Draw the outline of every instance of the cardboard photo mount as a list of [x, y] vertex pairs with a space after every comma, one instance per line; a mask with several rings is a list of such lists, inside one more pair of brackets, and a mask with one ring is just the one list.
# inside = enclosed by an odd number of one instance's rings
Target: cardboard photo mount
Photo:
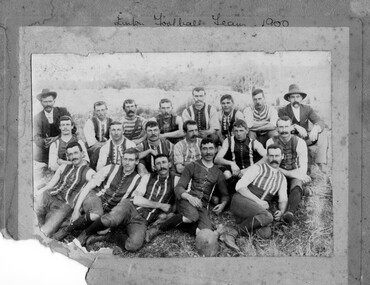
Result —
[[[19, 31], [19, 121], [18, 136], [19, 140], [18, 173], [18, 238], [23, 239], [36, 237], [53, 248], [90, 267], [87, 280], [96, 284], [118, 281], [158, 284], [194, 284], [210, 282], [212, 284], [245, 284], [243, 280], [251, 284], [270, 284], [282, 279], [284, 284], [302, 284], [306, 282], [313, 284], [344, 284], [348, 279], [348, 260], [349, 158], [349, 93], [350, 35], [348, 27], [324, 28], [243, 28], [145, 28], [83, 27], [21, 27]], [[333, 162], [332, 176], [333, 192], [334, 236], [334, 254], [331, 258], [309, 257], [262, 257], [240, 258], [217, 258], [127, 259], [106, 255], [81, 254], [54, 241], [44, 239], [38, 228], [33, 208], [32, 171], [32, 128], [31, 55], [37, 53], [73, 53], [83, 55], [92, 53], [179, 52], [206, 52], [228, 51], [254, 51], [272, 53], [279, 51], [329, 51], [331, 55], [332, 69], [331, 73], [332, 131], [334, 135], [332, 140]]]

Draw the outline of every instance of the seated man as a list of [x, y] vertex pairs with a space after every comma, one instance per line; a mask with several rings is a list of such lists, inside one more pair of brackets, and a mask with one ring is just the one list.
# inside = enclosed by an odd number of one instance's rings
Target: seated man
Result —
[[308, 162], [307, 153], [307, 147], [304, 141], [300, 138], [291, 134], [292, 128], [292, 124], [290, 118], [284, 115], [283, 117], [279, 118], [277, 122], [278, 136], [270, 139], [267, 142], [267, 147], [271, 144], [277, 144], [281, 146], [283, 150], [284, 157], [280, 165], [281, 172], [287, 177], [288, 183], [288, 191], [289, 197], [287, 210], [282, 219], [289, 224], [293, 222], [294, 217], [294, 213], [297, 209], [302, 197], [304, 193], [303, 184], [312, 180], [307, 174], [307, 166]]
[[[141, 181], [141, 177], [136, 173], [135, 168], [139, 161], [139, 152], [132, 148], [125, 151], [122, 158], [122, 165], [108, 165], [102, 168], [86, 186], [81, 191], [72, 214], [71, 221], [71, 225], [60, 230], [55, 236], [56, 239], [61, 240], [68, 234], [76, 230], [84, 230], [77, 239], [84, 246], [88, 237], [103, 228], [114, 226], [120, 218], [121, 207], [117, 205], [121, 203], [126, 203], [125, 199], [130, 198], [132, 194], [136, 189]], [[127, 248], [136, 248], [136, 241], [127, 241]], [[145, 224], [144, 218], [138, 218], [136, 222]], [[110, 213], [109, 216], [104, 214]]]
[[147, 120], [137, 115], [137, 106], [134, 100], [128, 99], [123, 102], [123, 109], [126, 114], [122, 121], [124, 128], [124, 136], [128, 139], [132, 141], [137, 145], [146, 139], [145, 126]]
[[[291, 103], [279, 110], [279, 117], [287, 116], [291, 119], [293, 126], [293, 133], [304, 139], [311, 152], [315, 147], [317, 152], [316, 154], [315, 161], [321, 170], [323, 165], [327, 163], [327, 154], [328, 142], [326, 133], [324, 132], [325, 126], [324, 122], [309, 105], [305, 105], [300, 103], [306, 98], [307, 94], [301, 91], [296, 83], [289, 86], [289, 92], [284, 95], [284, 99]], [[314, 126], [309, 130], [309, 122]]]
[[238, 179], [243, 176], [248, 167], [252, 165], [261, 159], [266, 155], [266, 151], [262, 144], [256, 140], [248, 138], [248, 127], [244, 120], [236, 120], [233, 125], [233, 131], [234, 135], [224, 140], [222, 147], [216, 156], [215, 163], [218, 164], [223, 165], [220, 169], [224, 174], [225, 178], [230, 184], [228, 188], [231, 194], [234, 192], [235, 185]]
[[159, 126], [160, 132], [160, 137], [167, 139], [172, 143], [175, 144], [179, 141], [184, 137], [183, 126], [183, 122], [181, 117], [172, 114], [173, 107], [172, 106], [172, 102], [168, 99], [161, 99], [159, 106], [160, 114], [155, 118]]
[[51, 237], [59, 228], [65, 219], [69, 217], [72, 213], [75, 200], [84, 184], [90, 181], [95, 173], [83, 160], [83, 154], [81, 145], [77, 142], [71, 142], [66, 147], [67, 155], [72, 164], [63, 164], [58, 168], [53, 177], [47, 185], [39, 190], [35, 198], [36, 202], [35, 201], [36, 212], [41, 230], [46, 236]]
[[83, 163], [88, 165], [90, 162], [88, 154], [85, 145], [82, 140], [79, 140], [76, 135], [72, 135], [72, 129], [74, 128], [74, 124], [71, 117], [67, 116], [62, 116], [59, 120], [59, 128], [61, 132], [60, 138], [59, 138], [54, 142], [50, 145], [49, 152], [49, 168], [53, 171], [57, 171], [58, 167], [64, 164], [72, 164], [72, 162], [67, 159], [67, 155], [66, 150], [67, 145], [73, 142], [78, 142], [82, 148], [83, 156]]
[[142, 175], [155, 172], [156, 170], [154, 162], [154, 157], [160, 154], [164, 154], [168, 156], [172, 165], [173, 161], [173, 144], [167, 140], [160, 137], [160, 133], [158, 123], [154, 121], [148, 121], [145, 127], [146, 133], [146, 140], [141, 143], [137, 147], [140, 153], [140, 162], [138, 166], [138, 174]]
[[176, 172], [181, 174], [183, 171], [185, 166], [192, 162], [200, 159], [201, 157], [200, 144], [201, 140], [198, 136], [198, 131], [196, 122], [192, 120], [188, 120], [183, 124], [183, 129], [186, 135], [184, 139], [177, 143], [174, 147], [174, 161]]
[[264, 147], [266, 146], [266, 141], [273, 136], [277, 135], [276, 128], [276, 122], [278, 118], [277, 112], [275, 108], [265, 102], [265, 96], [263, 90], [259, 89], [255, 89], [252, 93], [253, 104], [254, 103], [253, 107], [248, 107], [244, 110], [244, 114], [247, 124], [249, 128], [249, 134], [250, 138], [255, 139], [261, 142]]
[[226, 94], [221, 97], [220, 101], [222, 109], [222, 110], [218, 112], [218, 116], [220, 124], [220, 128], [221, 127], [219, 136], [221, 143], [227, 138], [231, 136], [232, 135], [233, 125], [236, 120], [244, 120], [244, 115], [239, 111], [234, 108], [234, 101], [232, 96], [228, 94]]
[[[237, 193], [233, 196], [230, 207], [230, 211], [235, 215], [237, 227], [241, 235], [247, 236], [255, 232], [259, 237], [268, 239], [271, 235], [271, 231], [270, 224], [274, 219], [279, 221], [286, 209], [287, 201], [287, 182], [285, 177], [279, 170], [279, 165], [284, 156], [282, 149], [279, 145], [273, 144], [267, 148], [267, 163], [257, 164], [253, 165], [247, 169], [243, 176], [236, 185], [236, 189]], [[278, 210], [273, 215], [268, 211], [269, 207], [269, 203], [276, 194], [279, 198]]]
[[111, 118], [107, 117], [107, 104], [103, 101], [98, 101], [94, 103], [94, 114], [92, 118], [87, 120], [83, 130], [86, 141], [88, 148], [88, 152], [90, 159], [91, 163], [90, 164], [91, 168], [95, 169], [98, 161], [100, 148], [104, 145], [109, 138], [109, 129], [112, 122]]
[[[224, 177], [221, 171], [214, 165], [213, 160], [216, 150], [216, 146], [214, 142], [211, 138], [206, 138], [202, 140], [200, 145], [202, 157], [201, 159], [191, 163], [186, 166], [176, 187], [175, 192], [177, 200], [177, 208], [179, 213], [158, 226], [154, 227], [147, 231], [146, 241], [149, 241], [161, 232], [166, 231], [176, 226], [180, 226], [191, 234], [194, 235], [198, 234], [201, 230], [206, 229], [212, 230], [213, 227], [210, 219], [208, 210], [214, 187], [217, 185], [221, 194], [221, 203], [217, 205], [213, 208], [213, 212], [217, 214], [221, 213], [228, 202], [229, 198]], [[192, 180], [190, 191], [187, 190], [190, 182]]]
[[218, 136], [216, 132], [220, 129], [217, 112], [215, 108], [209, 104], [205, 103], [205, 99], [206, 93], [203, 87], [195, 87], [192, 92], [194, 104], [185, 109], [182, 114], [182, 118], [184, 122], [188, 120], [192, 120], [196, 121], [199, 135], [201, 138], [210, 137], [217, 142]]
[[96, 169], [97, 171], [101, 170], [104, 166], [112, 164], [120, 165], [122, 161], [122, 156], [126, 149], [132, 148], [136, 147], [135, 143], [129, 140], [123, 136], [124, 131], [122, 123], [117, 121], [113, 121], [110, 126], [110, 134], [111, 138], [102, 146], [99, 152], [99, 157]]

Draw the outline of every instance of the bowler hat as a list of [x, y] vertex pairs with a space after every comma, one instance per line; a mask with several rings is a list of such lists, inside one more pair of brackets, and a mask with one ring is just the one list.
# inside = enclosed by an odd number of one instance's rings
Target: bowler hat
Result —
[[41, 93], [37, 95], [36, 96], [36, 97], [40, 102], [43, 98], [51, 96], [55, 99], [57, 97], [57, 93], [53, 91], [51, 91], [48, 89], [43, 89]]
[[284, 95], [284, 99], [287, 101], [289, 101], [289, 96], [292, 94], [299, 94], [301, 95], [303, 99], [308, 95], [300, 90], [298, 85], [296, 84], [291, 84], [289, 87], [289, 92]]
[[196, 248], [199, 254], [199, 255], [209, 257], [215, 256], [217, 254], [219, 245], [218, 242], [218, 234], [209, 229], [202, 229], [197, 233], [195, 243]]

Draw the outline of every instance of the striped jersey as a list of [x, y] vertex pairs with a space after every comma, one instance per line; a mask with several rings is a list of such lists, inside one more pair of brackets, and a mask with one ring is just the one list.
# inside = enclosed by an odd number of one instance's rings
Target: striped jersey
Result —
[[124, 117], [122, 122], [124, 127], [124, 135], [127, 139], [132, 140], [139, 139], [141, 136], [141, 134], [145, 127], [145, 125], [147, 121], [143, 118], [139, 116], [137, 116], [132, 120], [125, 118]]

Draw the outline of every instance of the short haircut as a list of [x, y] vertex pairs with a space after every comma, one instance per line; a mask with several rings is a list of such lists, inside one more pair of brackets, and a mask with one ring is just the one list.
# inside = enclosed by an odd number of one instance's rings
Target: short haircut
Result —
[[145, 130], [149, 129], [147, 128], [159, 127], [159, 124], [155, 121], [148, 121], [146, 125], [145, 126]]
[[124, 128], [124, 127], [122, 123], [122, 122], [117, 121], [113, 121], [110, 125], [109, 128], [113, 126], [114, 125], [118, 125], [122, 126], [123, 130]]
[[135, 104], [136, 108], [137, 106], [137, 105], [133, 99], [126, 99], [123, 103], [122, 108], [125, 109], [125, 105], [128, 104]]
[[188, 120], [184, 122], [183, 126], [183, 130], [186, 134], [188, 130], [188, 125], [197, 125], [196, 121], [192, 120]]
[[220, 103], [222, 103], [222, 101], [228, 99], [226, 100], [230, 100], [234, 103], [233, 97], [229, 94], [226, 94], [222, 95], [220, 99]]
[[284, 153], [283, 150], [283, 149], [279, 144], [273, 143], [274, 144], [270, 144], [267, 148], [267, 154], [269, 151], [269, 149], [280, 149], [282, 155]]
[[278, 126], [279, 121], [282, 121], [280, 120], [285, 121], [289, 121], [292, 125], [292, 121], [291, 118], [285, 115], [280, 117], [279, 117], [276, 123], [276, 126]]
[[107, 105], [105, 101], [99, 101], [95, 102], [93, 106], [94, 109], [94, 111], [97, 106], [101, 106], [104, 105], [107, 109]]
[[155, 163], [156, 159], [163, 157], [167, 158], [167, 161], [170, 162], [169, 157], [168, 155], [161, 153], [155, 156], [154, 157], [154, 161]]
[[71, 124], [73, 127], [74, 123], [71, 117], [70, 116], [64, 115], [65, 116], [61, 116], [59, 120], [59, 126], [61, 122], [64, 121], [71, 121]]
[[82, 153], [83, 150], [81, 146], [78, 142], [74, 141], [75, 142], [68, 143], [66, 147], [66, 151], [70, 148], [76, 147], [77, 146]]
[[139, 154], [140, 152], [135, 148], [130, 148], [126, 149], [123, 153], [123, 156], [122, 157], [126, 154], [133, 154], [135, 155], [135, 159], [138, 160], [139, 158]]
[[216, 149], [217, 146], [216, 143], [212, 138], [205, 137], [207, 138], [202, 139], [201, 144], [200, 142], [200, 147], [203, 147], [201, 146], [209, 143], [212, 143]]
[[258, 94], [262, 93], [263, 97], [264, 95], [264, 91], [261, 89], [254, 89], [252, 92], [252, 97], [256, 96]]
[[161, 107], [161, 104], [164, 103], [170, 103], [172, 108], [172, 101], [166, 98], [162, 98], [164, 99], [161, 99], [159, 103], [159, 107]]
[[238, 119], [233, 123], [233, 128], [238, 127], [242, 127], [246, 129], [248, 131], [249, 129], [246, 122], [244, 120]]
[[194, 89], [193, 87], [192, 94], [193, 96], [194, 94], [194, 92], [197, 92], [204, 91], [202, 92], [206, 93], [204, 87], [195, 87]]

